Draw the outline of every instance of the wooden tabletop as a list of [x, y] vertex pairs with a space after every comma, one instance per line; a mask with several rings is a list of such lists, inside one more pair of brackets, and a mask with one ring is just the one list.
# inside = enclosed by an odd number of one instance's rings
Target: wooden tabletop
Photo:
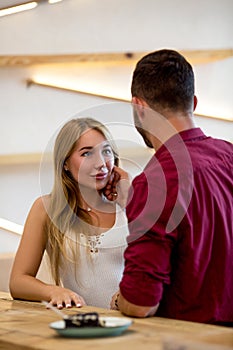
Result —
[[[54, 330], [49, 327], [49, 323], [59, 320], [59, 316], [52, 311], [47, 309], [41, 303], [12, 300], [9, 294], [0, 292], [0, 349], [9, 350], [28, 350], [32, 349], [45, 350], [64, 350], [81, 349], [122, 350], [153, 350], [217, 350], [215, 349], [224, 350], [233, 349], [233, 329], [231, 328], [214, 326], [196, 323], [154, 317], [143, 319], [133, 319], [133, 324], [122, 335], [102, 338], [64, 338], [58, 335]], [[101, 315], [123, 317], [118, 311], [109, 310], [88, 306], [78, 309], [63, 310], [68, 314], [74, 314], [78, 311], [85, 312], [96, 311]]]

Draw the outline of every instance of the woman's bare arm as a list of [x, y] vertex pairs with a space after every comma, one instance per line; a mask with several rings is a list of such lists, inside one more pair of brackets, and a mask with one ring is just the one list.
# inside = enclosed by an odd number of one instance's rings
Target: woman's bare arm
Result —
[[40, 266], [47, 242], [47, 235], [45, 231], [45, 226], [47, 218], [47, 213], [44, 204], [44, 200], [49, 198], [41, 197], [35, 201], [29, 213], [26, 221], [22, 238], [17, 252], [15, 258], [10, 278], [10, 291], [13, 298], [38, 301], [45, 300], [60, 308], [64, 306], [69, 307], [73, 304], [79, 307], [86, 303], [84, 301], [79, 295], [68, 289], [63, 288], [59, 286], [51, 285], [45, 283], [36, 278], [36, 275]]

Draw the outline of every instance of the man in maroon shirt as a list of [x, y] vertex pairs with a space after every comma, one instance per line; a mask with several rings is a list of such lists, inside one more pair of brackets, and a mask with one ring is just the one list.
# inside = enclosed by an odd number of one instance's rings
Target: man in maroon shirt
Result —
[[208, 137], [194, 124], [193, 114], [197, 101], [194, 91], [194, 75], [191, 65], [178, 52], [171, 50], [160, 50], [144, 56], [138, 63], [133, 74], [132, 89], [132, 97], [135, 125], [147, 145], [155, 150], [155, 154], [140, 175], [135, 178], [130, 189], [130, 201], [127, 207], [130, 234], [128, 240], [128, 246], [125, 252], [125, 267], [119, 294], [114, 301], [116, 306], [125, 314], [138, 317], [157, 316], [200, 322], [219, 324], [233, 324], [233, 156], [233, 145], [225, 141]]

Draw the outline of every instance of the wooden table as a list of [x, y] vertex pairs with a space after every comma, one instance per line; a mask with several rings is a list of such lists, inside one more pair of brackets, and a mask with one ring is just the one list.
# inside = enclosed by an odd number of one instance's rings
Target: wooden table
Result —
[[[27, 350], [31, 349], [50, 350], [94, 349], [109, 350], [140, 350], [161, 350], [166, 348], [168, 350], [212, 350], [219, 349], [224, 350], [233, 349], [233, 328], [220, 327], [189, 322], [179, 321], [155, 317], [143, 319], [133, 319], [133, 323], [128, 330], [119, 336], [100, 338], [64, 338], [59, 336], [54, 330], [49, 328], [49, 323], [60, 319], [53, 311], [47, 309], [41, 303], [12, 300], [9, 294], [0, 292], [0, 349], [9, 350]], [[85, 312], [96, 311], [100, 314], [107, 316], [123, 316], [117, 311], [109, 310], [86, 306], [79, 311]], [[77, 309], [63, 310], [68, 314], [76, 313]], [[163, 344], [166, 339], [171, 339], [170, 345], [166, 347]]]

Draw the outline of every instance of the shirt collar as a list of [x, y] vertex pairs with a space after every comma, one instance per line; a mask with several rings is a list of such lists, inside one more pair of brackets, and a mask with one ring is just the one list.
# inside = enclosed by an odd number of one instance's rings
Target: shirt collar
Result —
[[195, 140], [200, 139], [206, 138], [206, 136], [200, 128], [194, 128], [190, 129], [184, 130], [176, 134], [171, 137], [156, 151], [156, 155], [158, 155], [160, 154], [167, 149], [168, 149], [178, 143], [184, 143], [185, 141], [189, 141], [191, 142]]

